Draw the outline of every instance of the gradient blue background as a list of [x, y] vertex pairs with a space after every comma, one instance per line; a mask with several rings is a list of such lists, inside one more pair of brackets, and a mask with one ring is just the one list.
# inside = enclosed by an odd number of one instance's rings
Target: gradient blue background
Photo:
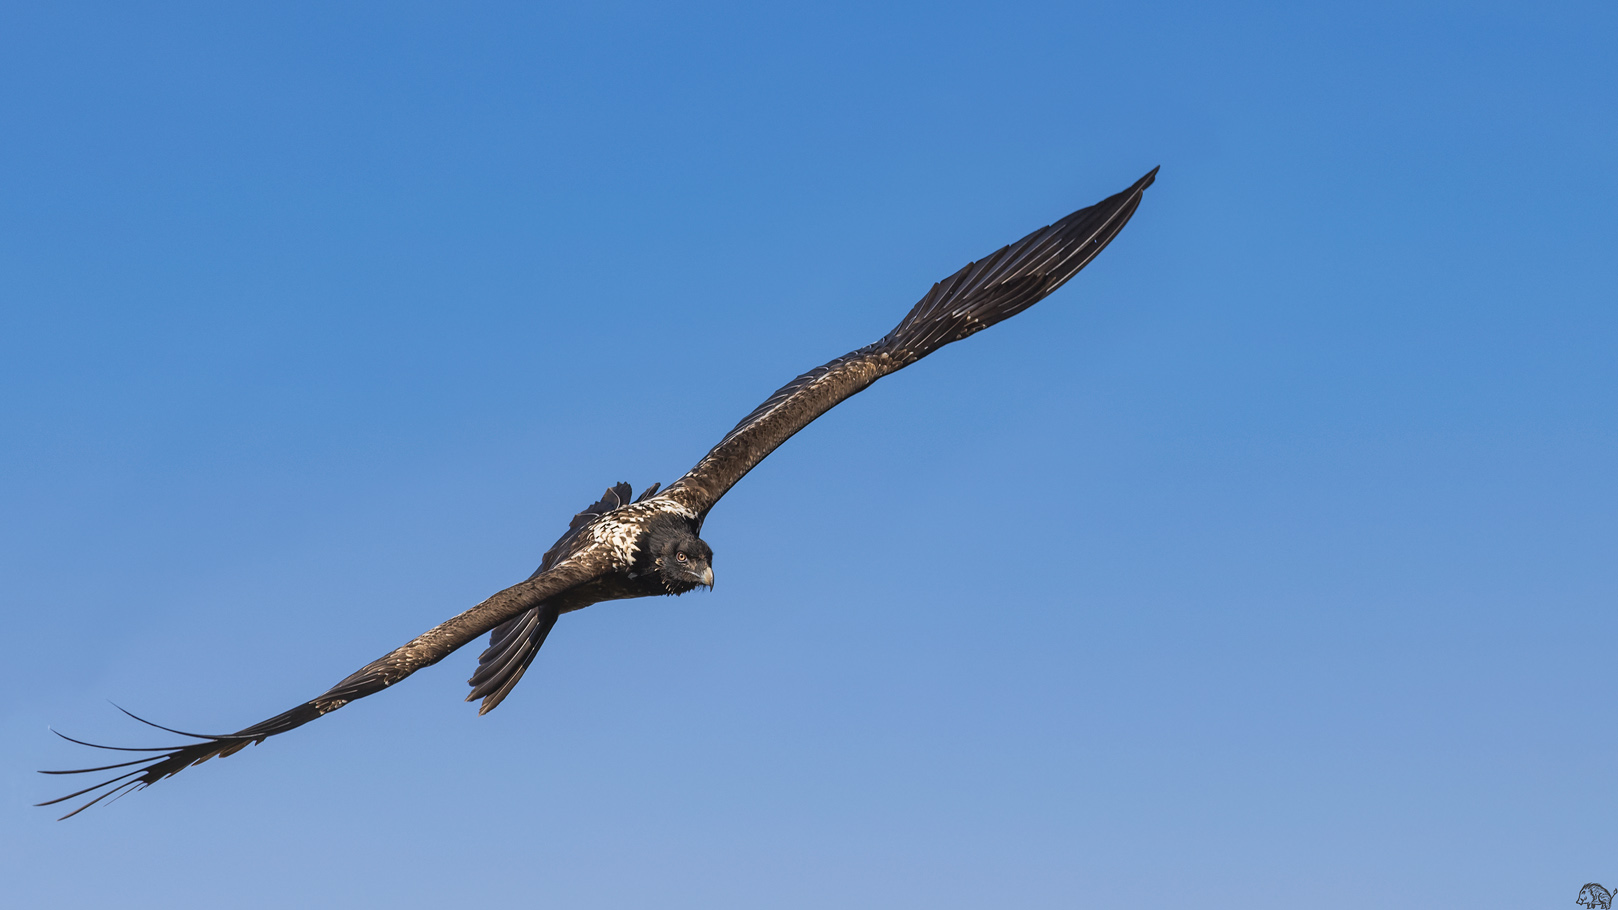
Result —
[[[17, 907], [1218, 907], [1563, 907], [1591, 880], [1618, 886], [1618, 257], [1618, 15], [1611, 4], [1398, 3], [1307, 10], [1294, 4], [584, 5], [20, 5], [0, 8], [0, 571], [6, 658], [0, 665], [0, 902]], [[564, 619], [521, 688], [488, 718], [461, 702], [472, 649], [315, 725], [64, 823], [29, 804], [65, 791], [33, 770], [96, 761], [45, 730], [135, 745], [161, 744], [105, 700], [185, 729], [231, 731], [303, 701], [380, 653], [527, 574], [572, 514], [613, 481], [672, 481], [767, 393], [796, 373], [883, 335], [934, 280], [1036, 227], [1118, 190], [1158, 163], [1164, 169], [1129, 228], [1080, 278], [1030, 312], [878, 384], [793, 439], [724, 500], [707, 525], [719, 579], [714, 593], [601, 606]]]

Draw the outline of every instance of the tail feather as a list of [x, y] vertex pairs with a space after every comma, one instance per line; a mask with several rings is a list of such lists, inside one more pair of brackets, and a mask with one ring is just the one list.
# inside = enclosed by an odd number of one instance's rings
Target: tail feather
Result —
[[[479, 665], [467, 683], [473, 688], [465, 700], [483, 699], [478, 714], [485, 714], [497, 707], [526, 672], [558, 619], [557, 612], [540, 605], [521, 614], [492, 630], [489, 645], [479, 657]], [[536, 574], [547, 571], [568, 548], [577, 534], [603, 514], [631, 503], [634, 492], [628, 483], [621, 482], [606, 490], [600, 499], [574, 516], [567, 531], [545, 554]], [[633, 502], [644, 501], [656, 493], [660, 485], [655, 483], [643, 491]]]
[[552, 609], [534, 608], [494, 630], [491, 646], [480, 656], [478, 669], [468, 681], [473, 688], [465, 700], [470, 701], [483, 698], [478, 714], [483, 715], [497, 707], [521, 679], [558, 619], [558, 614]]

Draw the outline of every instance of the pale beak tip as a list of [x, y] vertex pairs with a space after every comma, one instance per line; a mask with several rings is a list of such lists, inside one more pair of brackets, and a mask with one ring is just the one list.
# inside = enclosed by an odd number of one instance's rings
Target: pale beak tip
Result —
[[711, 567], [706, 567], [703, 574], [702, 580], [702, 584], [712, 589], [714, 582], [714, 574]]

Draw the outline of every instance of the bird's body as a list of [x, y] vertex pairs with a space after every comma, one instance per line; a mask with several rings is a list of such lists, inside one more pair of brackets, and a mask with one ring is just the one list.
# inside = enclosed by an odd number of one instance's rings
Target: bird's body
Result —
[[656, 484], [644, 491], [640, 501], [631, 502], [632, 489], [622, 482], [606, 491], [601, 500], [575, 515], [569, 529], [546, 553], [532, 579], [552, 569], [558, 559], [580, 547], [610, 553], [612, 568], [596, 578], [563, 592], [496, 627], [469, 683], [473, 688], [466, 700], [483, 699], [479, 714], [493, 710], [519, 681], [559, 616], [604, 601], [662, 595], [680, 595], [712, 582], [711, 549], [698, 538], [699, 519], [693, 512], [669, 500], [647, 500], [657, 492]]
[[685, 475], [664, 490], [654, 485], [634, 499], [627, 483], [609, 488], [600, 500], [575, 516], [566, 533], [546, 552], [536, 573], [361, 668], [321, 695], [269, 720], [226, 736], [172, 732], [200, 740], [184, 746], [143, 749], [97, 746], [122, 751], [149, 753], [147, 757], [108, 766], [45, 773], [68, 774], [134, 768], [110, 780], [40, 805], [49, 805], [100, 790], [104, 791], [63, 818], [116, 793], [146, 786], [213, 757], [230, 755], [249, 745], [294, 728], [395, 683], [489, 632], [492, 637], [471, 680], [470, 700], [482, 698], [480, 714], [495, 708], [518, 682], [561, 615], [602, 601], [682, 593], [713, 584], [712, 551], [699, 535], [709, 511], [728, 490], [780, 444], [841, 401], [941, 347], [1019, 313], [1054, 291], [1092, 260], [1126, 224], [1156, 174], [1156, 168], [1126, 190], [1067, 217], [965, 267], [933, 287], [888, 336], [796, 377], [743, 419]]

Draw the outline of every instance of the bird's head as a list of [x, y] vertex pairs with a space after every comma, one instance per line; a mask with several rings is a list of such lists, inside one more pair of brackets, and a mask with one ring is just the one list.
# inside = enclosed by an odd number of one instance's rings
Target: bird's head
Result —
[[681, 594], [700, 586], [713, 587], [714, 577], [712, 566], [713, 553], [709, 545], [685, 528], [677, 528], [663, 534], [654, 534], [648, 546], [655, 567], [669, 593]]

